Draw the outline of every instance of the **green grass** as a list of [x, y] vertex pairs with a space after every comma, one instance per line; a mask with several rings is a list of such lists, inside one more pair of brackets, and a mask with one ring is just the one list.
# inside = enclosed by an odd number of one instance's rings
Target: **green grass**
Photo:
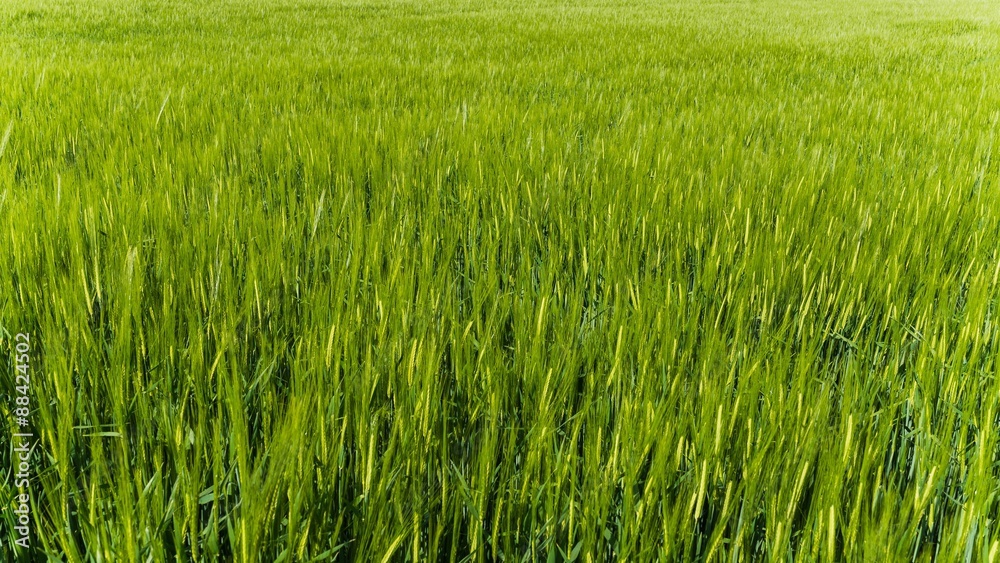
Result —
[[1000, 556], [1000, 403], [998, 313], [1000, 283], [1000, 166], [992, 154], [1000, 123], [1000, 8], [993, 2], [967, 0], [531, 2], [9, 0], [0, 5], [0, 150], [0, 319], [3, 344], [0, 409], [13, 433], [14, 334], [32, 334], [33, 551], [14, 551], [12, 452], [0, 451], [0, 558], [68, 561], [836, 561], [997, 561]]

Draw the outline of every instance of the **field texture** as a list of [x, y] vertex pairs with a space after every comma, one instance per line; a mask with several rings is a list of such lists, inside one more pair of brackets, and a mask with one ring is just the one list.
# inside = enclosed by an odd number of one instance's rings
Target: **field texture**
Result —
[[[1000, 130], [1000, 5], [987, 1], [857, 0], [501, 2], [5, 0], [0, 5], [0, 433], [0, 558], [75, 562], [508, 561], [999, 561], [1000, 554], [1000, 159], [991, 155]], [[17, 425], [19, 340], [30, 337], [30, 426]], [[30, 485], [18, 487], [15, 432], [34, 434]], [[30, 494], [30, 550], [17, 547], [18, 497]]]

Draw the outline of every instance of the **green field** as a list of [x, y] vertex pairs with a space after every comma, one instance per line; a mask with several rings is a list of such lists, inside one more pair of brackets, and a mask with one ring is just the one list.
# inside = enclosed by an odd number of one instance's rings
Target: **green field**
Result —
[[[1000, 561], [1000, 160], [991, 154], [1000, 131], [1000, 4], [973, 0], [690, 0], [586, 1], [6, 0], [0, 4], [0, 346], [0, 560], [87, 562], [534, 561]], [[17, 486], [17, 433], [31, 433], [30, 485]], [[30, 495], [30, 549], [16, 546], [21, 494]]]

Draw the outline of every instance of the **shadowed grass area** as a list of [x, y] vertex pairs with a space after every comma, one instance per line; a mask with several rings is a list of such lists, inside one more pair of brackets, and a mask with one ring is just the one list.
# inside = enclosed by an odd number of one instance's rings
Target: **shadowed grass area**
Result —
[[0, 554], [3, 560], [288, 562], [293, 561], [995, 561], [1000, 554], [998, 519], [1000, 168], [992, 153], [1000, 122], [1000, 7], [985, 2], [857, 1], [429, 2], [12, 0], [0, 6], [0, 135], [0, 294], [3, 350], [0, 402], [6, 438], [15, 431], [15, 334], [31, 334], [31, 423], [38, 440], [32, 468], [32, 552], [15, 551], [13, 452], [0, 450]]

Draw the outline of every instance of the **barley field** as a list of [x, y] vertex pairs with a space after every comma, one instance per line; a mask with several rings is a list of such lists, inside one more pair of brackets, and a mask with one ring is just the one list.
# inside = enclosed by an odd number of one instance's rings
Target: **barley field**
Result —
[[5, 0], [0, 6], [0, 469], [0, 560], [87, 562], [373, 562], [1000, 561], [1000, 161], [991, 155], [1000, 129], [1000, 4], [975, 0], [466, 0]]

